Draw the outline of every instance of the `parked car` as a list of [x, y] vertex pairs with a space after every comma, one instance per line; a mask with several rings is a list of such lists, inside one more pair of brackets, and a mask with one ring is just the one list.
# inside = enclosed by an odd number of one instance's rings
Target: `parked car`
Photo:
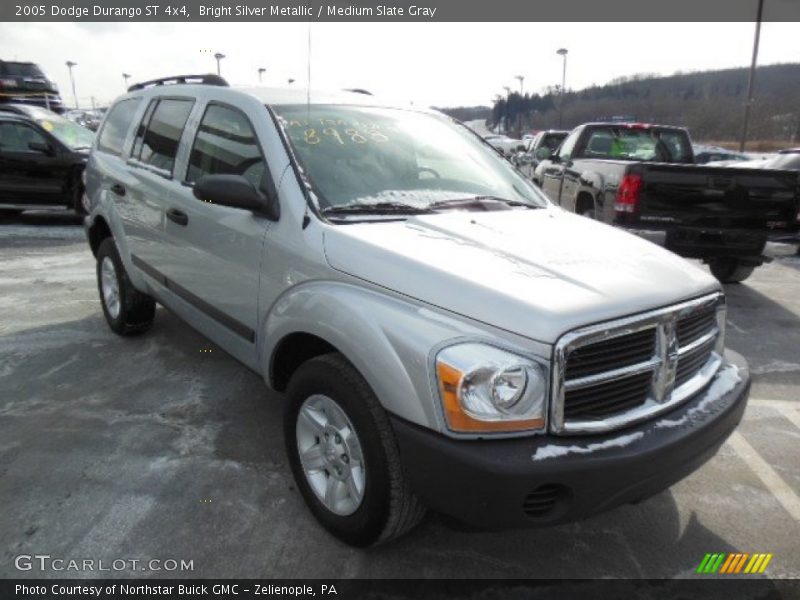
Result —
[[[546, 131], [541, 131], [528, 142], [524, 151], [516, 154], [513, 161], [516, 165], [525, 175], [533, 180], [537, 185], [541, 185], [541, 182], [536, 180], [535, 175], [535, 171], [542, 157], [548, 157], [557, 150], [558, 147], [570, 131], [556, 130], [548, 130]], [[547, 152], [539, 151], [546, 148]]]
[[94, 137], [93, 133], [45, 109], [25, 105], [23, 110], [29, 115], [19, 114], [11, 110], [0, 110], [0, 214], [18, 213], [30, 209], [70, 208], [81, 214], [85, 211], [82, 204], [83, 190], [82, 175]]
[[102, 109], [95, 109], [91, 110], [73, 110], [67, 111], [64, 115], [65, 118], [79, 125], [92, 131], [97, 131], [98, 128], [101, 122], [105, 111]]
[[504, 135], [499, 135], [493, 134], [484, 137], [485, 141], [495, 148], [505, 156], [509, 157], [524, 148], [524, 143], [520, 140], [514, 139]]
[[797, 232], [800, 191], [798, 173], [772, 170], [756, 171], [742, 167], [728, 168], [695, 165], [690, 139], [685, 129], [644, 124], [592, 123], [580, 126], [572, 131], [555, 154], [539, 166], [543, 189], [550, 199], [573, 212], [625, 228], [685, 257], [702, 259], [720, 281], [727, 283], [742, 282], [759, 265], [768, 260], [762, 253], [769, 234], [777, 232]]
[[730, 161], [722, 161], [708, 164], [715, 166], [740, 166], [745, 168], [762, 169], [771, 169], [800, 170], [800, 147], [781, 150], [771, 157], [759, 160], [752, 160], [739, 164], [735, 164]]
[[697, 145], [693, 145], [693, 150], [696, 164], [705, 164], [710, 162], [723, 161], [729, 161], [733, 163], [753, 160], [746, 154], [728, 150], [719, 146]]
[[87, 169], [87, 237], [96, 261], [101, 307], [110, 328], [121, 335], [141, 332], [153, 324], [156, 301], [166, 306], [263, 377], [270, 387], [285, 394], [284, 436], [289, 463], [302, 496], [317, 519], [340, 540], [359, 546], [388, 541], [414, 526], [428, 507], [481, 527], [502, 528], [563, 523], [651, 496], [691, 473], [712, 456], [741, 419], [749, 389], [748, 369], [741, 356], [724, 350], [725, 301], [719, 283], [700, 268], [637, 237], [553, 207], [535, 186], [465, 127], [432, 110], [386, 104], [373, 96], [288, 89], [230, 89], [217, 77], [176, 77], [135, 86], [112, 105], [101, 127]]
[[57, 84], [49, 79], [36, 64], [29, 62], [6, 61], [0, 60], [0, 103], [8, 102], [23, 103], [43, 107], [58, 113], [64, 112], [64, 108]]

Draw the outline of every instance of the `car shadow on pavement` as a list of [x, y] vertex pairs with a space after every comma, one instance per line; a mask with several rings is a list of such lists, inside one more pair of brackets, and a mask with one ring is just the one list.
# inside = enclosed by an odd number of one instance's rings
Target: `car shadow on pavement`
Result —
[[[548, 528], [489, 533], [466, 532], [452, 527], [438, 515], [429, 515], [415, 531], [391, 544], [366, 550], [349, 548], [328, 535], [314, 520], [295, 487], [286, 459], [282, 430], [282, 397], [267, 391], [261, 379], [166, 310], [160, 307], [151, 332], [125, 339], [110, 333], [99, 311], [83, 319], [0, 335], [0, 474], [5, 484], [0, 490], [4, 518], [0, 522], [0, 577], [43, 575], [13, 571], [13, 555], [45, 551], [51, 555], [112, 560], [119, 557], [193, 560], [193, 571], [169, 573], [178, 577], [363, 577], [391, 578], [454, 577], [534, 578], [691, 576], [705, 553], [738, 550], [703, 525], [691, 510], [682, 517], [669, 490], [636, 505], [624, 506], [582, 522]], [[155, 576], [125, 571], [104, 576]]]
[[85, 243], [85, 236], [82, 226], [83, 218], [71, 211], [53, 212], [40, 211], [36, 212], [27, 212], [14, 216], [4, 215], [0, 210], [0, 248], [28, 248], [36, 250], [57, 246], [62, 246], [79, 242]]
[[81, 225], [83, 221], [83, 217], [72, 211], [28, 211], [18, 214], [5, 214], [0, 210], [0, 225], [37, 225], [41, 226], [52, 225]]
[[800, 315], [785, 308], [788, 303], [782, 303], [768, 296], [746, 283], [726, 286], [725, 291], [728, 305], [726, 335], [726, 346], [745, 356], [749, 363], [754, 384], [766, 383], [793, 386], [800, 386], [800, 358], [797, 351], [800, 346]]

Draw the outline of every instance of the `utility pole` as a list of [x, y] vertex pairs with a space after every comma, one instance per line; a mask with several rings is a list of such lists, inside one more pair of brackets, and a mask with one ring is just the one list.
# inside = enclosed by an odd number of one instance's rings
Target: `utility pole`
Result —
[[265, 68], [261, 67], [263, 68], [258, 68], [257, 72], [258, 72], [259, 83], [261, 84], [262, 82], [262, 78], [263, 74], [266, 70], [266, 68]]
[[758, 4], [753, 49], [751, 65], [749, 73], [747, 95], [744, 110], [742, 130], [739, 151], [743, 153], [747, 139], [750, 113], [751, 106], [753, 102], [753, 97], [755, 81], [755, 75], [760, 36], [760, 32], [763, 9], [764, 0], [758, 0]]
[[122, 73], [122, 75], [124, 82], [125, 89], [127, 92], [128, 86], [128, 81], [131, 76], [130, 74], [126, 73]]

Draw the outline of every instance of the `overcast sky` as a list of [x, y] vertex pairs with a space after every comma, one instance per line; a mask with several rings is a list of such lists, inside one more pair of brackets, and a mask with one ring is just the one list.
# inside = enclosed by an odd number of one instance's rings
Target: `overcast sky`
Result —
[[[568, 48], [567, 87], [574, 89], [605, 83], [618, 76], [644, 72], [662, 74], [750, 65], [754, 24], [748, 23], [377, 23], [312, 23], [311, 70], [312, 88], [362, 87], [380, 94], [425, 105], [446, 106], [486, 104], [507, 85], [519, 89], [515, 75], [523, 75], [525, 91], [539, 91], [546, 86], [560, 83], [562, 61], [555, 51], [562, 46]], [[214, 51], [225, 53], [221, 73], [233, 84], [256, 84], [258, 67], [266, 67], [265, 84], [284, 85], [290, 76], [303, 87], [307, 81], [308, 25], [301, 23], [261, 23], [243, 24], [218, 22], [186, 24], [110, 23], [0, 23], [0, 59], [35, 61], [58, 83], [66, 102], [73, 103], [65, 60], [78, 62], [75, 72], [78, 97], [86, 105], [92, 95], [100, 102], [107, 102], [123, 91], [122, 72], [133, 74], [132, 82], [173, 74], [215, 71]], [[764, 23], [758, 64], [800, 61], [800, 23]]]

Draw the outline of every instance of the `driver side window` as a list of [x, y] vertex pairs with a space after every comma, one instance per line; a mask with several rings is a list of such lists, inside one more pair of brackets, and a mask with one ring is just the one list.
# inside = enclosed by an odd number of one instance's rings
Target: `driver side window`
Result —
[[575, 145], [580, 135], [580, 131], [575, 131], [570, 134], [564, 141], [561, 145], [558, 154], [559, 158], [563, 161], [571, 160]]
[[266, 166], [255, 132], [246, 116], [236, 108], [220, 104], [209, 104], [199, 126], [190, 156], [186, 177], [186, 182], [194, 182], [202, 176], [208, 174], [241, 175], [257, 187], [260, 185]]

